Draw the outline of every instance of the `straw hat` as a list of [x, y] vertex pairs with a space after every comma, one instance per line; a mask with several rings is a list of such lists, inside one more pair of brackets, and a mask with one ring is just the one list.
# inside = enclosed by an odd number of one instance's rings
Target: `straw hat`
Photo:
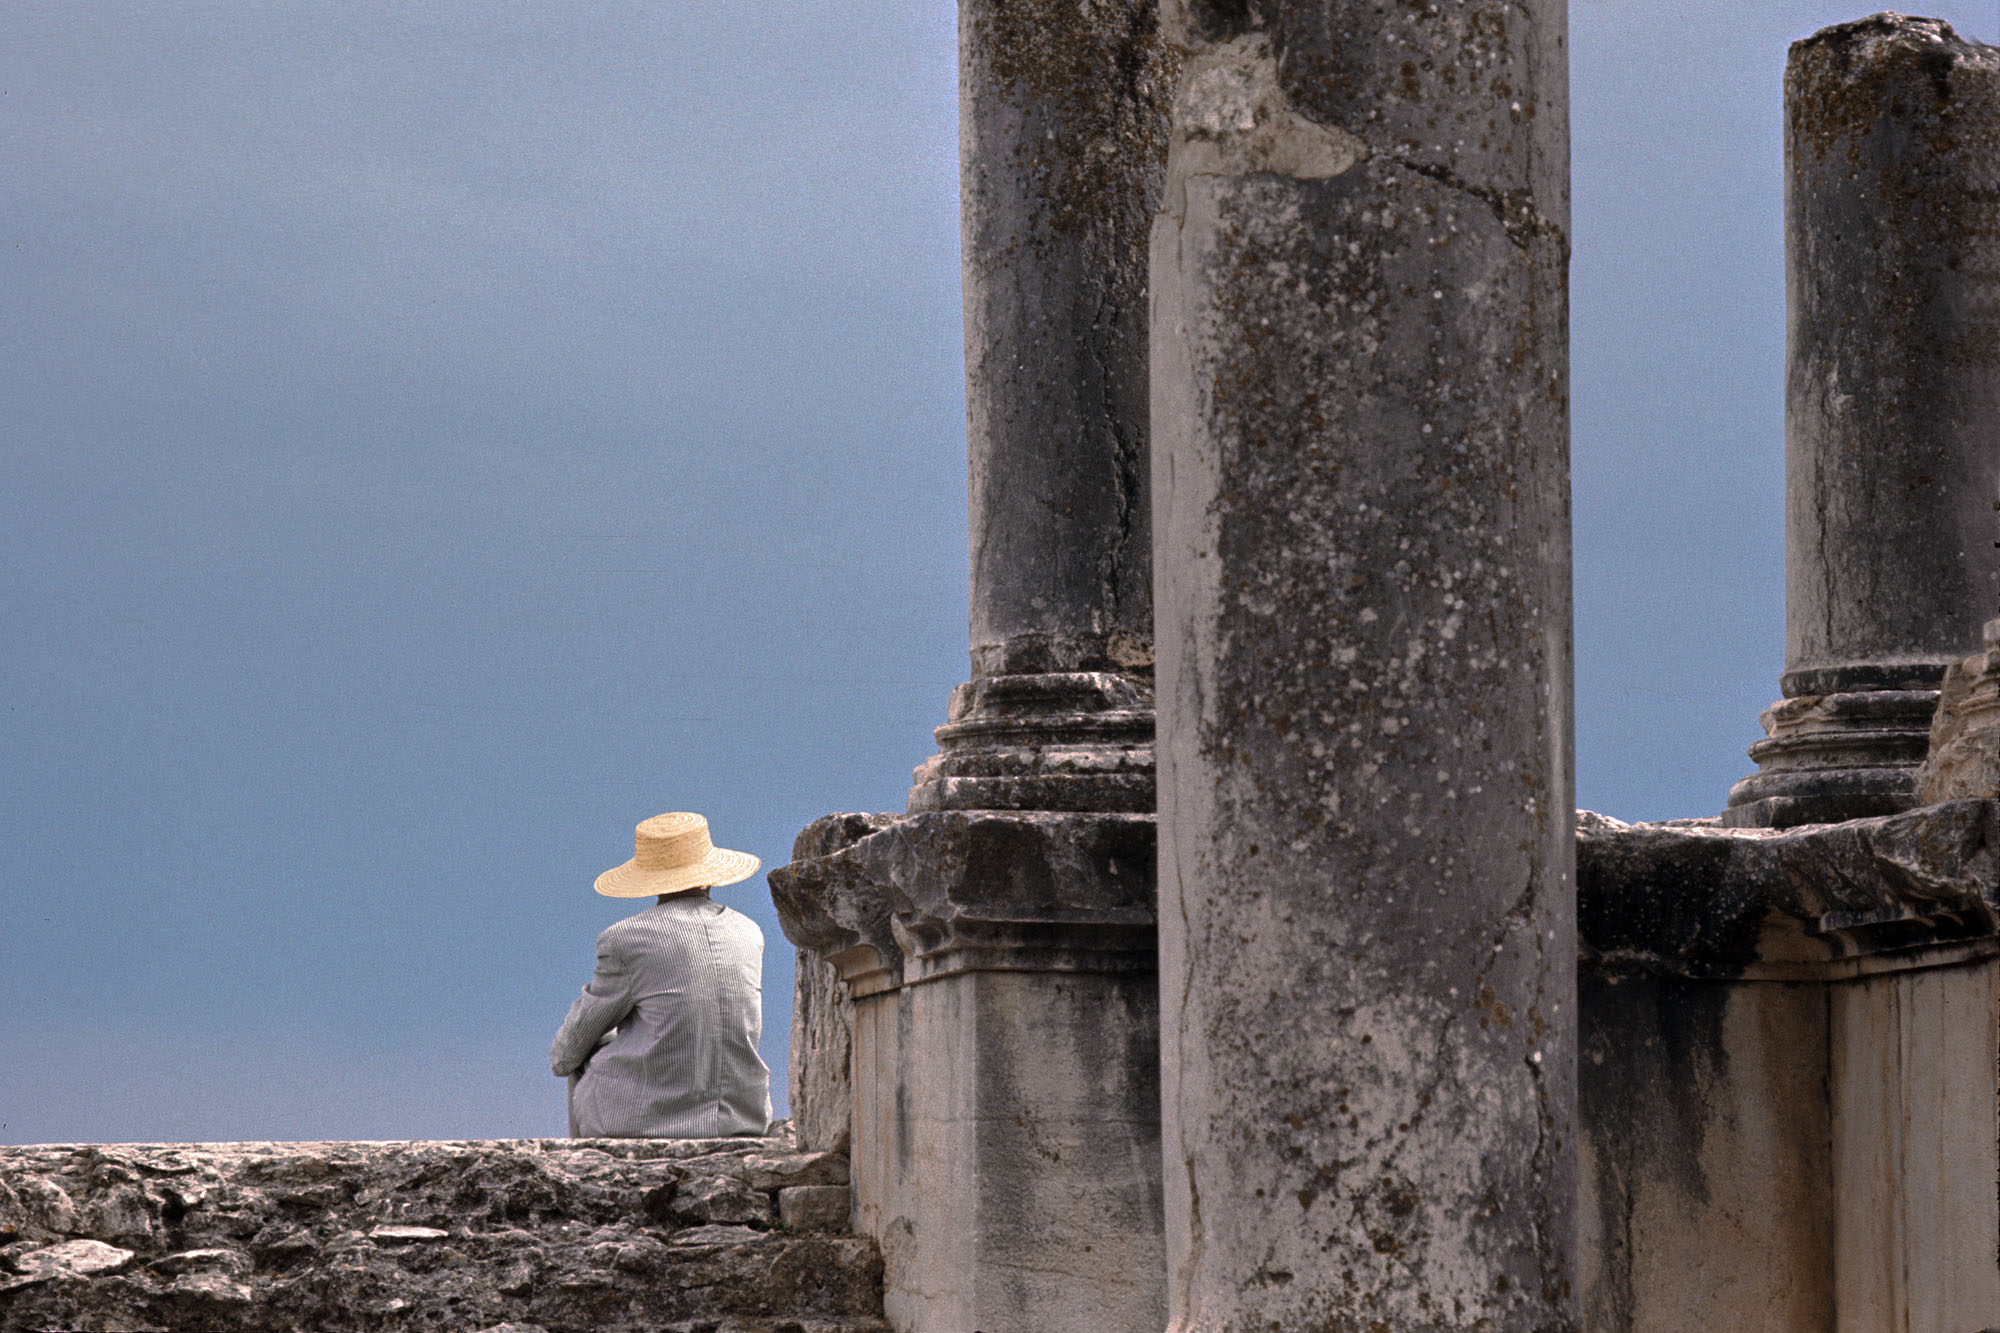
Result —
[[705, 818], [696, 813], [674, 812], [654, 816], [635, 826], [635, 858], [600, 875], [595, 882], [596, 893], [614, 898], [635, 898], [731, 884], [747, 878], [757, 871], [761, 859], [751, 854], [713, 847]]

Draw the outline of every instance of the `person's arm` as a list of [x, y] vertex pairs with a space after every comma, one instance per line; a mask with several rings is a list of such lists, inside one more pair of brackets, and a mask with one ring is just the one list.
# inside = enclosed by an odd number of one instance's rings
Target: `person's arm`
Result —
[[582, 1068], [608, 1031], [619, 1023], [633, 1008], [630, 992], [632, 973], [607, 935], [599, 937], [595, 974], [571, 1007], [551, 1046], [550, 1059], [553, 1074], [566, 1077]]

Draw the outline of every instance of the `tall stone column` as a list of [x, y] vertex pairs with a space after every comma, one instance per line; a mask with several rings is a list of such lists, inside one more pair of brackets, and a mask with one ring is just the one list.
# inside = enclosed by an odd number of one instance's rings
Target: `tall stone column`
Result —
[[954, 691], [935, 755], [918, 769], [903, 818], [828, 817], [808, 829], [771, 883], [788, 936], [837, 969], [852, 1001], [852, 1149], [856, 1224], [883, 1247], [886, 1313], [896, 1329], [1001, 1333], [1158, 1328], [1164, 1317], [1160, 1190], [1157, 950], [1153, 921], [1154, 811], [1151, 554], [1147, 459], [1147, 240], [1162, 181], [1175, 58], [1160, 37], [1155, 0], [961, 0], [961, 124], [971, 549], [971, 679]]
[[1504, 5], [1174, 1], [1167, 31], [1189, 53], [1174, 108], [1165, 204], [1152, 236], [1152, 401], [1159, 692], [1159, 894], [1169, 1329], [1563, 1330], [1575, 1329], [1575, 1015], [1566, 310], [1568, 228], [1565, 12], [1560, 0]]
[[1786, 657], [1780, 699], [1761, 719], [1768, 735], [1749, 748], [1761, 770], [1731, 790], [1725, 823], [1782, 826], [1891, 813], [1910, 806], [1944, 667], [1980, 649], [1982, 625], [2000, 604], [1994, 504], [2000, 467], [2000, 50], [1961, 40], [1942, 20], [1885, 14], [1828, 28], [1792, 45], [1785, 83], [1788, 343], [1786, 443]]
[[962, 0], [960, 11], [961, 185], [969, 479], [971, 680], [954, 692], [936, 755], [917, 772], [909, 809], [985, 808], [1148, 811], [1153, 809], [1151, 548], [1147, 458], [1146, 240], [1165, 159], [1165, 104], [1172, 85], [1153, 0]]

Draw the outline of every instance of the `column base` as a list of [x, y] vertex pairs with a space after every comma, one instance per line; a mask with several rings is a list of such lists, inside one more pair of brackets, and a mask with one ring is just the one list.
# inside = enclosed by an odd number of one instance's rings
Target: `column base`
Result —
[[[1759, 717], [1767, 735], [1747, 749], [1761, 770], [1737, 783], [1731, 790], [1721, 821], [1728, 827], [1788, 827], [1893, 814], [1912, 808], [1916, 803], [1917, 773], [1926, 756], [1942, 664], [1897, 683], [1899, 688], [1850, 689], [1792, 695], [1774, 704]], [[1784, 685], [1821, 683], [1787, 676]]]
[[1154, 702], [1151, 675], [1136, 671], [1067, 671], [979, 677], [953, 690], [947, 722], [933, 732], [941, 750], [917, 769], [907, 805], [911, 812], [944, 810], [1099, 811], [1150, 814], [1157, 804], [1154, 764]]

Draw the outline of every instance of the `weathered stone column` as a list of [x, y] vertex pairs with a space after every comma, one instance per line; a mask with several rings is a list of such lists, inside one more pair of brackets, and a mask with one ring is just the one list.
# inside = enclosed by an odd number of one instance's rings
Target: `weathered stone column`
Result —
[[1731, 790], [1725, 822], [1782, 826], [1889, 813], [1910, 806], [1943, 668], [1980, 648], [1980, 628], [2000, 599], [1994, 506], [2000, 473], [2000, 76], [2000, 50], [1963, 41], [1941, 20], [1884, 14], [1822, 30], [1792, 46], [1785, 83], [1788, 342], [1786, 446], [1786, 659], [1779, 700], [1761, 719], [1768, 735], [1749, 748], [1761, 770]]
[[1574, 1330], [1575, 1010], [1566, 341], [1567, 135], [1565, 16], [1560, 0], [1496, 6], [1176, 2], [1167, 7], [1169, 39], [1187, 48], [1151, 269], [1156, 608], [1159, 645], [1160, 912], [1165, 1180], [1171, 1329]]
[[[771, 881], [788, 937], [834, 966], [851, 1000], [851, 1113], [855, 1224], [884, 1250], [886, 1315], [896, 1329], [999, 1333], [1158, 1328], [1164, 1317], [1160, 1190], [1157, 949], [1153, 923], [1153, 662], [1147, 450], [1147, 240], [1161, 185], [1174, 61], [1159, 32], [1155, 0], [961, 0], [960, 65], [971, 554], [971, 681], [955, 690], [936, 754], [917, 771], [904, 818], [829, 817], [808, 829]], [[814, 1049], [842, 1050], [836, 1031]], [[833, 1076], [801, 1085], [838, 1090]]]
[[1163, 170], [1171, 58], [1159, 38], [1156, 0], [962, 0], [960, 11], [961, 176], [968, 437], [972, 680], [954, 692], [938, 753], [917, 772], [910, 809], [985, 808], [1148, 811], [1153, 810], [1151, 553], [1147, 457], [1146, 240]]

